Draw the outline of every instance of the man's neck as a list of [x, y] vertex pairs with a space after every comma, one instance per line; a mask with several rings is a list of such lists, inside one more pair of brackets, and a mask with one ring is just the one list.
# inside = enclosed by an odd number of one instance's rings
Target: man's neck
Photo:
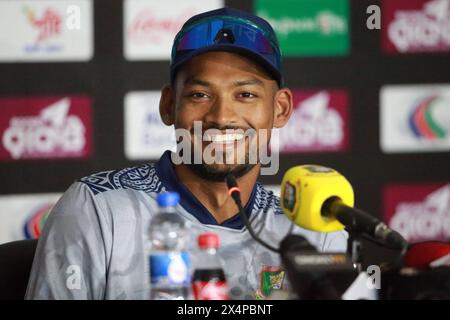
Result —
[[[234, 216], [238, 211], [236, 204], [228, 194], [228, 189], [225, 182], [214, 182], [201, 178], [193, 172], [189, 166], [182, 164], [175, 166], [175, 172], [178, 178], [187, 188], [204, 206], [214, 217], [219, 224]], [[259, 175], [260, 166], [258, 164], [243, 176], [237, 179], [237, 181], [241, 191], [241, 199], [244, 207], [248, 203], [253, 189]]]

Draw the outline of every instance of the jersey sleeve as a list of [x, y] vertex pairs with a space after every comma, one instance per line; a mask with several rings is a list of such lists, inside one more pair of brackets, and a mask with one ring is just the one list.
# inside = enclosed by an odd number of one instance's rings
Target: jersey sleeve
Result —
[[107, 244], [111, 228], [100, 206], [90, 189], [84, 184], [76, 181], [63, 195], [54, 207], [49, 215], [38, 243], [26, 292], [25, 299], [103, 299], [105, 294], [108, 259], [108, 251]]

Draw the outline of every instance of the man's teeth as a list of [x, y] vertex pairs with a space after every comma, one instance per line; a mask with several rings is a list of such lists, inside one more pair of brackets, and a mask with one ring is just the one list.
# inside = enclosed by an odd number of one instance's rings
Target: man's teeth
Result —
[[205, 135], [205, 140], [207, 141], [211, 141], [217, 143], [227, 143], [241, 140], [244, 136], [243, 134], [225, 134], [221, 135]]

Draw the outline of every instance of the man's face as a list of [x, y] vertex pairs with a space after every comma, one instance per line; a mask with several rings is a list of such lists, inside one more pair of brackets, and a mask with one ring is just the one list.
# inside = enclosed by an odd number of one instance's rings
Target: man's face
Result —
[[[191, 168], [198, 174], [206, 179], [216, 181], [223, 181], [224, 177], [230, 172], [239, 177], [251, 170], [256, 164], [250, 160], [250, 152], [259, 152], [259, 144], [267, 146], [270, 138], [270, 132], [274, 125], [275, 109], [275, 100], [278, 89], [277, 85], [258, 64], [240, 55], [224, 52], [210, 52], [195, 57], [182, 66], [178, 72], [172, 92], [174, 107], [173, 122], [176, 130], [182, 128], [191, 132], [192, 152], [202, 152], [203, 161], [199, 164], [191, 163]], [[220, 156], [226, 163], [207, 163], [204, 155]], [[200, 135], [194, 135], [194, 125], [196, 121], [202, 123], [202, 131]], [[267, 138], [263, 141], [260, 133], [265, 130]], [[241, 134], [252, 131], [257, 134], [249, 136]], [[198, 143], [201, 148], [194, 148], [194, 143]]]

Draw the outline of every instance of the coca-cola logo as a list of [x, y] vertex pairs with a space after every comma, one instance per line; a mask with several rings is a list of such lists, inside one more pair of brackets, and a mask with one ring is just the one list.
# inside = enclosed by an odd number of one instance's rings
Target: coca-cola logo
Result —
[[195, 281], [193, 284], [193, 289], [194, 295], [196, 300], [229, 300], [228, 291], [228, 287], [225, 281]]
[[157, 14], [154, 10], [144, 9], [137, 14], [132, 21], [128, 29], [128, 35], [130, 39], [136, 42], [142, 42], [146, 43], [153, 42], [159, 43], [164, 41], [165, 42], [168, 37], [173, 38], [180, 29], [185, 21], [195, 14], [195, 11], [191, 9], [187, 9], [175, 16], [162, 16]]
[[170, 59], [170, 53], [174, 37], [181, 29], [183, 24], [190, 18], [196, 14], [225, 6], [222, 0], [210, 0], [206, 1], [190, 0], [185, 0], [176, 2], [172, 1], [146, 0], [147, 1], [135, 0], [124, 1], [124, 55], [127, 60], [165, 60]]
[[66, 97], [57, 100], [51, 104], [43, 106], [39, 99], [30, 99], [26, 102], [20, 99], [16, 100], [1, 99], [0, 103], [4, 112], [0, 120], [1, 140], [0, 159], [25, 159], [79, 157], [87, 157], [90, 153], [91, 138], [90, 133], [90, 102], [85, 98], [74, 98]]
[[383, 14], [385, 17], [384, 34], [384, 48], [389, 52], [399, 52], [403, 53], [410, 52], [443, 51], [450, 51], [450, 0], [434, 0], [425, 2], [414, 0], [387, 1], [385, 0], [383, 4]]

